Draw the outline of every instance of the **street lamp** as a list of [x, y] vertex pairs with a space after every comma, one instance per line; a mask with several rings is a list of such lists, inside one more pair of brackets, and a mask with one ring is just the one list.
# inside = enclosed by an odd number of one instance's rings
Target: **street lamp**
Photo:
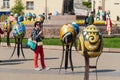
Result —
[[47, 21], [47, 13], [48, 15], [47, 10], [47, 0], [45, 0], [45, 16]]
[[95, 8], [95, 0], [93, 2], [93, 11]]

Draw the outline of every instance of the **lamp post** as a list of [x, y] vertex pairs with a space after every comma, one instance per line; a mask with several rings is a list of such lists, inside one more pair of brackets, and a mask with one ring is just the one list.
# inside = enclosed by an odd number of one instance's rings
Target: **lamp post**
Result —
[[102, 0], [102, 9], [104, 12], [105, 8], [105, 0]]
[[45, 16], [47, 21], [47, 13], [48, 15], [47, 10], [47, 0], [45, 0]]
[[95, 0], [93, 2], [93, 11], [95, 8]]

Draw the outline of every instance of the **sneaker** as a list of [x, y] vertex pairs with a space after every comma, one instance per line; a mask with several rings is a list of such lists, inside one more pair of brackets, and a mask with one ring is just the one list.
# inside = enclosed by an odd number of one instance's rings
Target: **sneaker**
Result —
[[42, 70], [38, 67], [33, 70], [39, 71]]
[[45, 71], [50, 70], [50, 68], [46, 67], [42, 70], [47, 70]]

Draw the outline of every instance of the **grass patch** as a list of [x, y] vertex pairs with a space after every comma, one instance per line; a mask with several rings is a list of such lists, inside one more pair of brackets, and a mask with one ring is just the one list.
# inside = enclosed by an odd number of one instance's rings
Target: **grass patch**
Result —
[[120, 38], [103, 38], [104, 43], [104, 47], [107, 48], [120, 48]]
[[[117, 38], [103, 38], [104, 44], [104, 48], [120, 48], [120, 38], [115, 37]], [[44, 46], [45, 45], [56, 45], [61, 46], [62, 45], [60, 39], [48, 38], [47, 38], [43, 39]], [[27, 43], [27, 39], [23, 39], [23, 42], [21, 43], [26, 44]], [[14, 43], [15, 41], [12, 37], [10, 40], [11, 43]], [[2, 42], [6, 42], [6, 39], [4, 38], [2, 38]]]

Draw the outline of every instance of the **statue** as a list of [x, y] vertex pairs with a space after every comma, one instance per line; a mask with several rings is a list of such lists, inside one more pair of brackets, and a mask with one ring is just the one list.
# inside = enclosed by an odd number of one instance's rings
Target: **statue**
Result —
[[25, 25], [21, 22], [16, 22], [16, 23], [13, 27], [13, 36], [17, 38], [23, 38], [26, 32]]
[[40, 22], [44, 23], [45, 17], [43, 14], [39, 14], [38, 19], [37, 17], [36, 21], [42, 21]]
[[89, 25], [91, 26], [86, 27], [81, 33], [79, 37], [79, 42], [78, 47], [80, 51], [80, 52], [84, 57], [84, 51], [87, 51], [88, 55], [89, 58], [93, 58], [101, 55], [103, 47], [102, 33], [101, 32], [98, 28], [93, 25]]
[[25, 35], [26, 31], [25, 25], [21, 22], [16, 22], [16, 23], [13, 27], [13, 36], [15, 40], [15, 46], [12, 54], [10, 58], [11, 59], [14, 54], [16, 47], [17, 44], [17, 55], [19, 58], [20, 53], [20, 49], [21, 47], [22, 54], [24, 58], [25, 58], [22, 47], [22, 40]]
[[8, 20], [7, 19], [4, 23], [3, 28], [4, 32], [8, 33], [7, 34], [7, 46], [10, 46], [10, 39], [9, 36], [10, 38], [10, 33], [12, 30], [12, 22], [11, 22]]
[[31, 21], [32, 19], [32, 14], [33, 13], [29, 12], [27, 18], [27, 20]]
[[[85, 74], [85, 80], [90, 80], [87, 78], [89, 78], [88, 74], [89, 72], [89, 68], [96, 68], [97, 64], [97, 62], [99, 58], [100, 54], [101, 55], [103, 48], [103, 42], [102, 33], [97, 27], [93, 25], [90, 25], [86, 27], [81, 33], [79, 37], [78, 44], [78, 49], [80, 53], [84, 56], [85, 60], [85, 71], [86, 69]], [[89, 66], [89, 58], [96, 58], [97, 56], [96, 65], [96, 66]]]
[[[72, 46], [76, 39], [76, 37], [79, 32], [78, 28], [79, 30], [79, 26], [75, 26], [78, 24], [75, 23], [71, 24], [67, 24], [63, 25], [60, 31], [60, 39], [62, 43], [63, 48], [62, 61], [61, 59], [60, 71], [63, 63], [64, 56], [65, 54], [65, 71], [68, 67], [68, 57], [70, 62], [71, 68], [71, 70], [74, 71], [73, 67], [72, 58], [72, 54], [70, 53], [72, 53], [71, 49], [72, 51]], [[66, 46], [66, 49], [63, 47]]]

